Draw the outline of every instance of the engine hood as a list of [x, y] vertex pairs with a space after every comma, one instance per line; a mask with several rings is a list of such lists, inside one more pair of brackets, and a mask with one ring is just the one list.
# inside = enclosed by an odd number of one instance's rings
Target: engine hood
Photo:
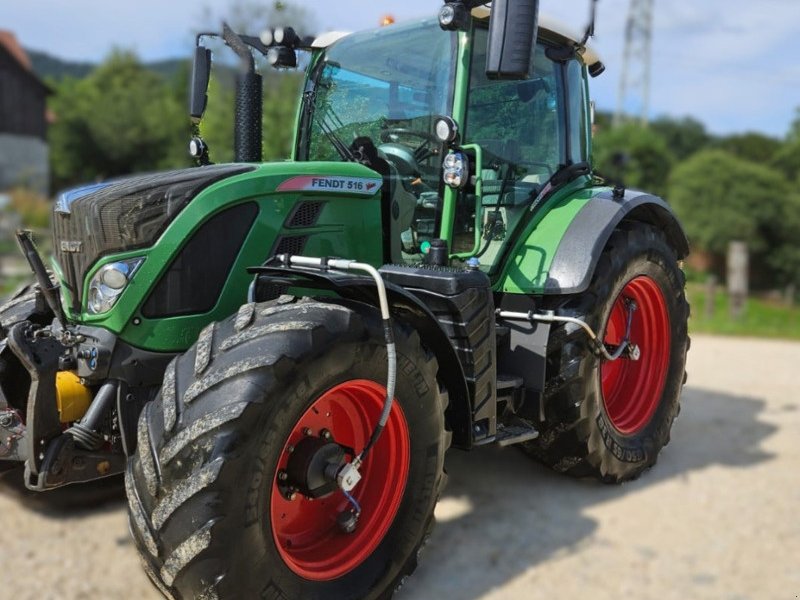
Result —
[[52, 220], [55, 258], [63, 271], [73, 298], [80, 300], [81, 284], [88, 268], [103, 255], [146, 247], [152, 244], [178, 214], [204, 189], [220, 180], [254, 170], [254, 165], [233, 164], [186, 169], [132, 177], [78, 187], [61, 193], [56, 201]]

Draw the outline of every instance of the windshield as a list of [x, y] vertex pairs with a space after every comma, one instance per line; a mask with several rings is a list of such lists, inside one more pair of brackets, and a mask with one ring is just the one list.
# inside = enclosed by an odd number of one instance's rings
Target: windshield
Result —
[[424, 243], [434, 238], [442, 204], [440, 171], [444, 147], [433, 134], [436, 117], [452, 114], [458, 42], [456, 33], [442, 31], [436, 19], [350, 35], [327, 49], [314, 68], [305, 93], [298, 157], [311, 161], [358, 161], [379, 172], [387, 182], [382, 191], [392, 209], [391, 257], [397, 261], [418, 261]]
[[309, 128], [306, 155], [308, 160], [346, 160], [351, 157], [342, 155], [340, 143], [349, 148], [356, 138], [370, 138], [376, 145], [401, 143], [413, 149], [432, 137], [435, 117], [451, 113], [457, 45], [456, 35], [442, 31], [435, 20], [402, 26], [396, 26], [350, 35], [328, 48], [315, 70], [312, 96], [307, 98], [309, 117], [303, 125]]

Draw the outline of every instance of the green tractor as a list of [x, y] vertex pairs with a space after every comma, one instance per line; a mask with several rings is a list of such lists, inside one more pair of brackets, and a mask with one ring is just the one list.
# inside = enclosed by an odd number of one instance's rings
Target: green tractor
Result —
[[[53, 211], [54, 259], [49, 273], [27, 233], [17, 235], [39, 281], [0, 310], [0, 462], [23, 465], [26, 487], [42, 491], [124, 472], [132, 534], [152, 582], [169, 598], [388, 599], [414, 569], [446, 481], [445, 451], [511, 444], [560, 472], [614, 483], [634, 479], [654, 464], [678, 413], [686, 359], [688, 308], [680, 262], [689, 251], [686, 237], [668, 205], [658, 197], [607, 183], [592, 170], [589, 78], [604, 71], [586, 36], [576, 36], [538, 17], [537, 0], [494, 0], [491, 12], [477, 0], [447, 0], [438, 18], [354, 34], [305, 38], [287, 27], [254, 39], [225, 28], [223, 38], [241, 59], [237, 98], [236, 164], [211, 165], [209, 149], [198, 136], [190, 145], [199, 167], [101, 183], [62, 193]], [[300, 53], [308, 63], [290, 162], [261, 163], [261, 82], [252, 55], [261, 53], [277, 68], [296, 67]], [[190, 112], [197, 124], [205, 108], [211, 56], [198, 37]]]

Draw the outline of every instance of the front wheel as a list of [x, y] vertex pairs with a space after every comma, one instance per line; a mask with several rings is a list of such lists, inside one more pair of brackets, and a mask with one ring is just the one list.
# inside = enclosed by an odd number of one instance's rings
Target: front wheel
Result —
[[669, 440], [671, 427], [678, 414], [688, 346], [687, 324], [689, 309], [684, 293], [685, 280], [674, 252], [660, 231], [643, 223], [626, 223], [613, 234], [601, 257], [589, 290], [582, 295], [561, 299], [554, 308], [560, 313], [585, 319], [608, 347], [615, 347], [623, 341], [630, 320], [630, 339], [638, 352], [613, 361], [598, 357], [591, 347], [584, 332], [573, 324], [553, 326], [548, 346], [547, 381], [544, 397], [547, 419], [540, 438], [525, 447], [528, 452], [555, 470], [580, 477], [591, 476], [612, 483], [634, 479], [655, 463], [659, 453]]
[[147, 407], [141, 419], [137, 454], [126, 473], [132, 529], [149, 575], [162, 591], [175, 597], [318, 599], [388, 598], [416, 565], [417, 555], [432, 525], [433, 509], [444, 483], [443, 458], [450, 439], [444, 428], [445, 396], [438, 391], [436, 360], [422, 348], [417, 335], [397, 327], [398, 378], [394, 404], [386, 428], [361, 468], [362, 479], [349, 498], [326, 478], [321, 464], [363, 449], [382, 410], [385, 395], [386, 353], [379, 318], [336, 304], [306, 302], [289, 305], [246, 305], [235, 318], [205, 329], [194, 348], [174, 362], [167, 371], [160, 399]]

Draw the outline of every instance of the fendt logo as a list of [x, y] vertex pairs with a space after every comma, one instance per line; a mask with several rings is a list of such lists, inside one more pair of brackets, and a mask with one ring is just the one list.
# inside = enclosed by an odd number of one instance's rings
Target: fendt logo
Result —
[[82, 241], [72, 241], [64, 240], [60, 242], [60, 248], [62, 252], [67, 253], [80, 253], [82, 250]]
[[346, 193], [367, 196], [372, 196], [381, 189], [383, 181], [378, 179], [351, 177], [319, 176], [298, 176], [285, 181], [278, 187], [278, 191], [284, 192], [289, 191], [306, 191], [327, 192]]

